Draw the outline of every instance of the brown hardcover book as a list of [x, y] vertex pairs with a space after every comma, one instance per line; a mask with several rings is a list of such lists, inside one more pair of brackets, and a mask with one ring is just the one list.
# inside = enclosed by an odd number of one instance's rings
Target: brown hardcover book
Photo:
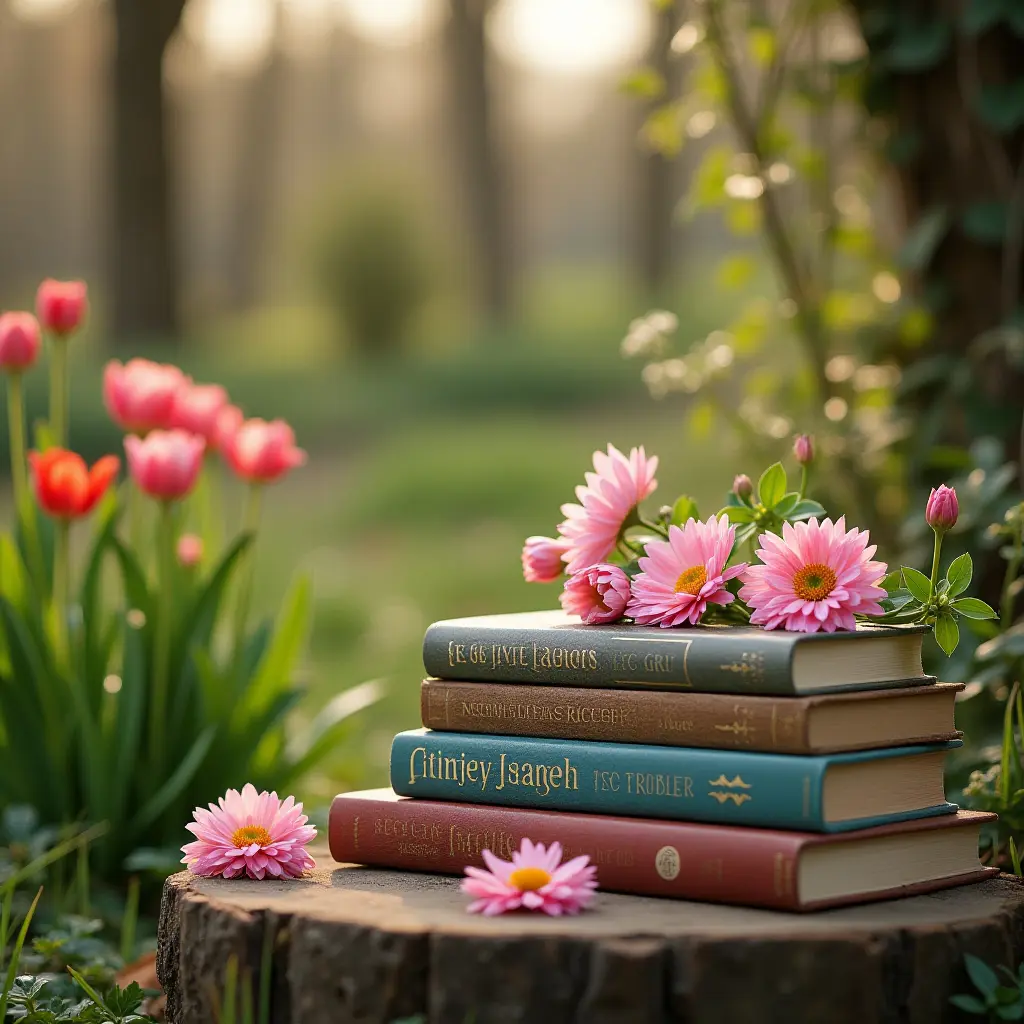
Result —
[[598, 881], [602, 889], [627, 893], [801, 911], [917, 894], [984, 879], [999, 872], [981, 865], [978, 856], [979, 828], [996, 816], [972, 811], [829, 835], [453, 803], [404, 798], [386, 789], [338, 795], [333, 801], [329, 821], [330, 854], [339, 862], [460, 875], [466, 865], [483, 866], [481, 851], [486, 848], [506, 861], [524, 837], [546, 844], [561, 842], [565, 856], [589, 855], [598, 868]]
[[831, 753], [947, 741], [959, 737], [954, 722], [954, 701], [963, 684], [945, 683], [906, 688], [847, 692], [811, 697], [773, 697], [670, 691], [640, 691], [482, 682], [456, 682], [428, 679], [421, 684], [422, 724], [431, 730], [801, 754]]

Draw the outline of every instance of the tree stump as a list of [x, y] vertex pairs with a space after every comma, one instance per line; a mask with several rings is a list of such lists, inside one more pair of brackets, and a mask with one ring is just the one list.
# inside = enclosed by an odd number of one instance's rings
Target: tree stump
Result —
[[166, 882], [159, 926], [158, 973], [167, 995], [168, 1019], [173, 1024], [212, 1024], [231, 957], [237, 960], [239, 979], [270, 994], [272, 1024], [386, 1024], [411, 1018], [426, 1024], [775, 1024], [936, 1024], [965, 1020], [948, 1002], [951, 995], [973, 991], [962, 964], [965, 951], [1014, 968], [1024, 955], [1024, 885], [1009, 875], [930, 895], [807, 915], [599, 893], [593, 909], [571, 919], [519, 914], [490, 919], [467, 915], [457, 878], [336, 865], [291, 882], [206, 880], [179, 873]]

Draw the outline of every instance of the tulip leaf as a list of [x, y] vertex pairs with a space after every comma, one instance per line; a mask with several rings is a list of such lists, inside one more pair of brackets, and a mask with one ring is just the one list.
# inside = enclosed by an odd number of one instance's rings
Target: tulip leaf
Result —
[[787, 481], [786, 471], [779, 461], [765, 470], [760, 478], [758, 486], [758, 495], [760, 503], [770, 509], [782, 500], [786, 493]]
[[951, 655], [955, 650], [959, 642], [959, 628], [952, 613], [945, 612], [937, 618], [934, 629], [936, 641], [947, 656]]
[[968, 618], [982, 620], [996, 618], [996, 612], [985, 602], [976, 598], [963, 598], [954, 602], [952, 606], [957, 613]]
[[918, 570], [910, 567], [903, 567], [902, 572], [905, 586], [921, 604], [926, 604], [931, 596], [931, 587], [929, 578]]
[[973, 565], [971, 557], [967, 552], [957, 557], [950, 565], [946, 574], [946, 579], [949, 584], [949, 595], [954, 597], [964, 592], [970, 584], [973, 574]]

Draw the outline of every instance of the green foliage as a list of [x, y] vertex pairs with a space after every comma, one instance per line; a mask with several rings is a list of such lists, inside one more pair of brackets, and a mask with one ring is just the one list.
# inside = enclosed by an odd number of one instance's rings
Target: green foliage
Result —
[[802, 491], [789, 491], [787, 474], [782, 464], [776, 461], [761, 474], [755, 493], [747, 497], [742, 497], [733, 492], [729, 494], [726, 505], [719, 511], [719, 515], [727, 515], [732, 523], [737, 524], [736, 541], [738, 546], [754, 540], [758, 534], [766, 531], [780, 533], [784, 522], [796, 522], [825, 515], [825, 509], [816, 501], [804, 497]]
[[985, 1017], [990, 1021], [1015, 1021], [1024, 1019], [1024, 964], [1020, 965], [1016, 973], [1004, 966], [999, 966], [998, 973], [978, 957], [971, 954], [964, 954], [964, 964], [967, 975], [978, 994], [958, 994], [950, 998], [951, 1004], [966, 1013]]

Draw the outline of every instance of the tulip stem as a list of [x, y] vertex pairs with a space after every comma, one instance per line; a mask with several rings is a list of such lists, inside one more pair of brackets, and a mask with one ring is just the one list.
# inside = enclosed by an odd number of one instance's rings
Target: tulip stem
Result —
[[59, 657], [64, 660], [66, 665], [70, 666], [70, 652], [68, 640], [69, 571], [69, 543], [70, 521], [64, 517], [55, 519], [54, 542], [53, 587], [52, 599], [57, 652]]
[[27, 489], [23, 393], [21, 374], [15, 372], [8, 375], [9, 415], [9, 431], [11, 471], [14, 493], [15, 507], [20, 515], [25, 511], [28, 496]]
[[52, 363], [50, 377], [50, 425], [53, 445], [65, 448], [67, 439], [67, 358], [68, 347], [64, 338], [58, 336], [53, 339], [52, 350]]
[[153, 753], [153, 764], [158, 774], [164, 772], [166, 715], [171, 639], [171, 619], [173, 608], [174, 528], [171, 501], [162, 501], [160, 505], [160, 513], [158, 533], [158, 568], [157, 617], [154, 646], [153, 687], [150, 726], [150, 742]]
[[239, 586], [234, 635], [236, 664], [241, 656], [250, 605], [255, 573], [255, 539], [259, 526], [261, 510], [262, 486], [256, 482], [249, 487], [243, 521], [243, 531], [252, 537], [251, 545], [244, 557], [244, 563], [239, 572]]

